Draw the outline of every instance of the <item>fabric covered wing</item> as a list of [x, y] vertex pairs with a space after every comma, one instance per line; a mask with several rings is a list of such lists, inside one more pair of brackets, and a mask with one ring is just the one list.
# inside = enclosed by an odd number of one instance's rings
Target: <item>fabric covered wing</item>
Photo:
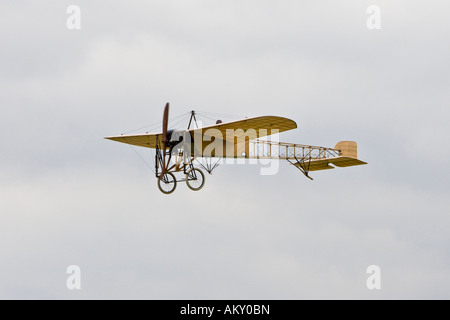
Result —
[[[188, 131], [193, 140], [197, 146], [201, 143], [203, 148], [196, 149], [202, 154], [206, 146], [216, 139], [221, 141], [220, 145], [224, 147], [218, 148], [217, 152], [212, 152], [224, 157], [226, 153], [226, 143], [243, 145], [237, 148], [245, 150], [245, 144], [248, 144], [248, 141], [276, 133], [274, 130], [281, 132], [297, 128], [297, 124], [292, 120], [286, 118], [275, 116], [262, 116], [230, 122], [218, 124], [197, 129], [192, 129]], [[151, 133], [149, 134], [125, 135], [106, 137], [106, 139], [142, 147], [155, 148], [157, 141], [161, 147], [162, 133]], [[235, 150], [231, 156], [236, 157], [242, 153]]]
[[189, 131], [195, 143], [195, 154], [198, 156], [210, 156], [230, 158], [243, 157], [248, 157], [249, 151], [249, 141], [274, 134], [290, 130], [297, 128], [295, 121], [286, 118], [275, 116], [262, 116], [260, 117], [249, 118], [231, 122], [223, 123], [191, 130]]
[[251, 140], [274, 134], [273, 130], [278, 130], [279, 133], [297, 128], [296, 122], [287, 118], [275, 116], [261, 116], [259, 117], [249, 118], [231, 122], [217, 124], [215, 125], [189, 130], [192, 136], [200, 133], [205, 136], [216, 136], [219, 131], [222, 134], [223, 140], [227, 140], [227, 133], [234, 131], [234, 137], [240, 138], [245, 135], [251, 137]]
[[156, 147], [157, 140], [158, 138], [158, 142], [161, 146], [162, 136], [161, 132], [158, 134], [150, 134], [128, 135], [124, 135], [108, 137], [104, 138], [111, 140], [141, 147], [154, 148]]

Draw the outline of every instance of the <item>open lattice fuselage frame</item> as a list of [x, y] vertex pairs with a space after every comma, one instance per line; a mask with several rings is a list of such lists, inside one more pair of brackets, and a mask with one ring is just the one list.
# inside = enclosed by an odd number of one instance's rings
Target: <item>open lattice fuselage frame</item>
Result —
[[[247, 143], [245, 147], [245, 151], [239, 154], [236, 151], [233, 155], [234, 158], [257, 159], [269, 159], [292, 160], [301, 161], [322, 160], [340, 157], [340, 150], [324, 147], [290, 143], [281, 142], [266, 140], [255, 139]], [[221, 158], [223, 157], [209, 154], [203, 154], [198, 152], [198, 148], [192, 147], [191, 150], [197, 150], [197, 152], [190, 152], [190, 156], [186, 157], [185, 149], [181, 143], [178, 147], [171, 150], [167, 150], [167, 156], [169, 154], [174, 163], [179, 165], [174, 167], [178, 172], [182, 167], [182, 162], [187, 163], [192, 162], [197, 158], [205, 158], [216, 157]]]
[[319, 160], [337, 157], [340, 155], [340, 150], [324, 147], [280, 142], [261, 140], [257, 139], [249, 142], [248, 152], [249, 151], [248, 159], [273, 159], [296, 160]]

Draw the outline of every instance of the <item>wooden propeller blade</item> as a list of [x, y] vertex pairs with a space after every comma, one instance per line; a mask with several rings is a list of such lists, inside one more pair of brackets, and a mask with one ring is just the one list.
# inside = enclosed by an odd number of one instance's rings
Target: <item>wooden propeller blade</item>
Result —
[[162, 170], [160, 177], [165, 174], [166, 170], [165, 155], [166, 151], [166, 147], [169, 141], [167, 136], [168, 126], [169, 107], [169, 103], [166, 103], [166, 104], [163, 115], [162, 136], [162, 146], [163, 158], [163, 162], [161, 172]]
[[162, 141], [167, 144], [168, 142], [167, 134], [168, 124], [169, 107], [169, 103], [166, 103], [165, 110], [164, 108], [163, 120], [162, 137]]

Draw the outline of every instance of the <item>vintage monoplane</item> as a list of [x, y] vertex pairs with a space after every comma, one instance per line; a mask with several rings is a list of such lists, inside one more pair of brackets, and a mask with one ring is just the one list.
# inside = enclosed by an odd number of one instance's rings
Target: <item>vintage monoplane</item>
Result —
[[[112, 136], [107, 139], [137, 146], [155, 149], [155, 173], [160, 191], [166, 194], [172, 193], [175, 189], [178, 182], [185, 181], [191, 190], [198, 191], [204, 186], [205, 176], [200, 167], [210, 173], [218, 166], [223, 158], [248, 159], [281, 159], [286, 160], [297, 168], [307, 177], [312, 180], [309, 175], [310, 171], [322, 170], [366, 164], [367, 163], [357, 159], [357, 143], [352, 141], [340, 141], [333, 148], [287, 143], [260, 139], [279, 133], [297, 128], [296, 122], [287, 118], [276, 116], [266, 116], [254, 117], [225, 123], [218, 119], [214, 125], [194, 128], [190, 125], [197, 121], [194, 110], [190, 114], [188, 128], [180, 130], [168, 130], [169, 112], [169, 103], [167, 103], [163, 112], [162, 132], [154, 133]], [[176, 178], [175, 173], [182, 173], [182, 178]], [[204, 163], [197, 160], [204, 159]]]

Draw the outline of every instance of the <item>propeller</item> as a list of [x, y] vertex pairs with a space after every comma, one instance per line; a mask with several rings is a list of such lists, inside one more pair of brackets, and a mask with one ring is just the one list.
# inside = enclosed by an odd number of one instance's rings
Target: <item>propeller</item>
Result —
[[162, 132], [162, 151], [163, 159], [162, 163], [161, 174], [159, 177], [159, 180], [166, 172], [166, 161], [165, 163], [166, 148], [169, 141], [168, 138], [167, 134], [168, 130], [168, 123], [169, 107], [169, 103], [166, 103], [163, 115]]

